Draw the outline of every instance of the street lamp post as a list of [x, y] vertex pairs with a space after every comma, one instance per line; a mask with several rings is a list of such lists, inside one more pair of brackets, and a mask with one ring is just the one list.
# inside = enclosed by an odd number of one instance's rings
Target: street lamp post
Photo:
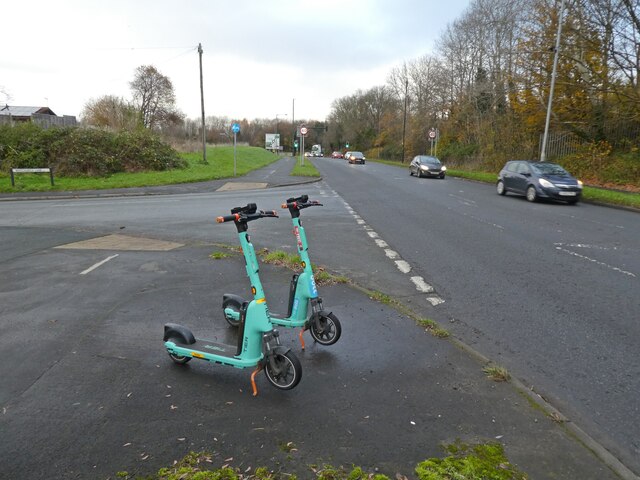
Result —
[[557, 72], [557, 65], [558, 61], [561, 37], [563, 16], [564, 14], [564, 0], [561, 0], [560, 12], [559, 14], [555, 48], [554, 51], [554, 58], [551, 79], [550, 89], [546, 115], [544, 134], [541, 148], [540, 161], [546, 161], [546, 154], [549, 129], [555, 84]]

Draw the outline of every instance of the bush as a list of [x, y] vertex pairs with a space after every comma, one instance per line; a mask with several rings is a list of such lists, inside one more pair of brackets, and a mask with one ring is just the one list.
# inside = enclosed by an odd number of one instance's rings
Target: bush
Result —
[[52, 167], [58, 176], [104, 176], [121, 172], [135, 172], [149, 170], [163, 170], [186, 167], [186, 161], [179, 157], [177, 152], [149, 130], [123, 131], [115, 133], [102, 130], [79, 128], [56, 128], [45, 130], [30, 123], [11, 126], [5, 125], [0, 127], [0, 170], [7, 172], [12, 168], [25, 168]]

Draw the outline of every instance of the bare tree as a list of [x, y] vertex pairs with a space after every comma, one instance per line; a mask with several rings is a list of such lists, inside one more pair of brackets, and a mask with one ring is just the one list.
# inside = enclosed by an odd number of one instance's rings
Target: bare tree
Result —
[[136, 128], [140, 123], [138, 112], [134, 106], [122, 98], [110, 95], [106, 95], [97, 99], [92, 99], [86, 103], [81, 114], [81, 118], [84, 123], [95, 126], [109, 128], [116, 130], [120, 130], [124, 129], [131, 130]]
[[143, 124], [146, 128], [160, 128], [164, 125], [170, 124], [183, 116], [175, 109], [175, 96], [173, 86], [171, 80], [167, 77], [161, 74], [154, 66], [148, 65], [144, 65], [137, 68], [134, 80], [130, 84], [133, 94], [134, 102], [139, 111]]

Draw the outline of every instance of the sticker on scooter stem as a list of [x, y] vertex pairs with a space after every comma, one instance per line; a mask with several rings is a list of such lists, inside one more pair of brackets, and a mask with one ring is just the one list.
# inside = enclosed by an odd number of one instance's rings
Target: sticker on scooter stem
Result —
[[311, 276], [310, 279], [310, 292], [313, 298], [318, 296], [318, 292], [314, 276]]
[[294, 230], [294, 234], [297, 240], [297, 246], [299, 251], [302, 251], [303, 249], [303, 245], [301, 237], [299, 232], [299, 228], [296, 226], [295, 225], [293, 232]]

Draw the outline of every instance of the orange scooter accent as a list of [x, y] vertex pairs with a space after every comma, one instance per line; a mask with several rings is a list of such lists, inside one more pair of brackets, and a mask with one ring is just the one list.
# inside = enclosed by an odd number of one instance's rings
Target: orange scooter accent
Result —
[[258, 392], [257, 387], [255, 382], [255, 378], [256, 374], [263, 370], [263, 367], [260, 363], [252, 373], [250, 379], [251, 377], [251, 383], [253, 391], [253, 395], [254, 397], [258, 395]]
[[299, 334], [299, 338], [301, 345], [302, 350], [305, 350], [305, 342], [303, 336], [305, 329], [301, 329]]

